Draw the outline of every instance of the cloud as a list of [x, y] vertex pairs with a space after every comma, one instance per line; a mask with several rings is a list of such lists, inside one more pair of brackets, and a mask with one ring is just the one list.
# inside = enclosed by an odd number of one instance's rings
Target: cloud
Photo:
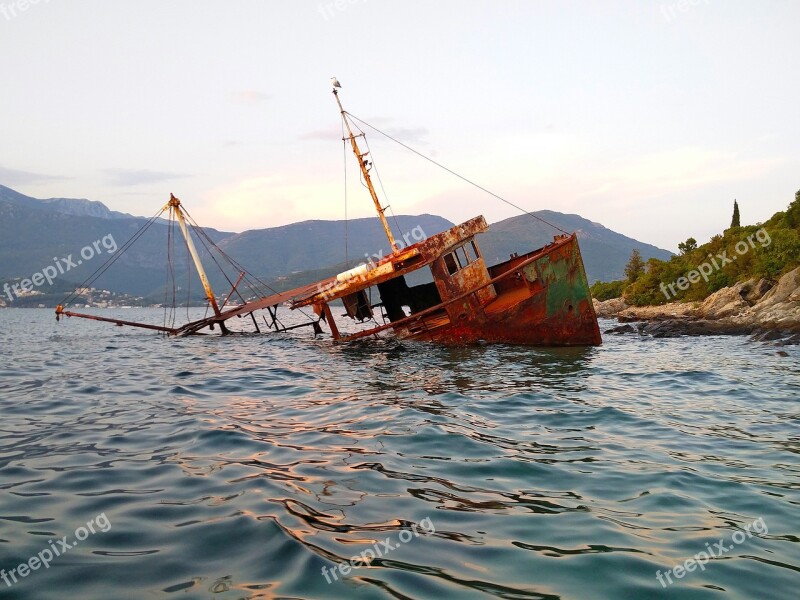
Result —
[[236, 91], [231, 94], [231, 98], [235, 103], [247, 105], [254, 105], [262, 103], [272, 98], [272, 96], [256, 90], [239, 90], [241, 91]]
[[145, 170], [113, 169], [107, 169], [103, 171], [108, 185], [121, 187], [132, 186], [163, 182], [188, 177], [187, 175], [155, 171]]
[[44, 174], [12, 169], [7, 168], [0, 166], [0, 181], [10, 186], [19, 185], [44, 184], [57, 181], [61, 181], [69, 179], [68, 177]]

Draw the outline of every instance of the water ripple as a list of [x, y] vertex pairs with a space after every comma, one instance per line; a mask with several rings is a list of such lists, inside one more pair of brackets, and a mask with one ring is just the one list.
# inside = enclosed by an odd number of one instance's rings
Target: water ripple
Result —
[[[4, 590], [4, 598], [390, 598], [520, 598], [545, 600], [599, 598], [794, 598], [800, 567], [800, 466], [798, 349], [788, 348], [789, 358], [761, 352], [738, 337], [657, 340], [610, 335], [601, 349], [535, 349], [493, 346], [450, 348], [377, 339], [344, 346], [300, 336], [171, 339], [92, 323], [53, 323], [50, 311], [0, 310], [0, 330], [11, 343], [0, 374], [0, 565], [6, 572], [62, 539], [78, 542], [72, 549]], [[731, 549], [663, 589], [656, 577], [723, 540]], [[158, 321], [158, 311], [138, 313]], [[769, 530], [753, 529], [760, 518]], [[105, 516], [110, 529], [97, 530]]]

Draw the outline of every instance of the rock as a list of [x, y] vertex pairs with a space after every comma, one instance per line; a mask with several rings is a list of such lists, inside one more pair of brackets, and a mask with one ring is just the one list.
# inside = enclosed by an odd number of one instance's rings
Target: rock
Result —
[[605, 331], [604, 334], [616, 334], [633, 333], [637, 333], [638, 329], [633, 327], [632, 325], [623, 325]]
[[786, 274], [754, 305], [747, 311], [739, 315], [739, 320], [757, 325], [774, 329], [779, 329], [789, 332], [800, 332], [800, 266], [798, 268]]
[[595, 311], [598, 317], [604, 318], [616, 316], [620, 312], [628, 307], [622, 298], [616, 298], [601, 302], [594, 300]]
[[673, 319], [648, 323], [641, 329], [641, 333], [650, 335], [657, 338], [687, 336], [714, 335], [743, 335], [751, 332], [752, 329], [729, 320], [683, 319]]
[[752, 285], [749, 281], [742, 283], [738, 283], [733, 286], [719, 290], [708, 297], [700, 306], [698, 311], [703, 317], [710, 318], [721, 318], [738, 315], [750, 308], [750, 304], [744, 299], [752, 289]]
[[620, 322], [630, 322], [648, 320], [664, 320], [686, 318], [694, 318], [696, 315], [696, 303], [676, 303], [655, 306], [644, 306], [640, 307], [628, 306], [616, 316]]
[[784, 275], [775, 286], [766, 293], [757, 305], [773, 305], [788, 302], [796, 302], [800, 301], [800, 266], [792, 271]]
[[774, 287], [774, 284], [764, 279], [761, 279], [751, 287], [743, 299], [752, 306], [762, 299], [767, 292]]
[[783, 334], [781, 332], [774, 330], [758, 330], [751, 336], [750, 341], [761, 342], [772, 341], [779, 340], [783, 338]]
[[664, 338], [679, 337], [688, 334], [687, 321], [669, 320], [660, 321], [646, 324], [642, 329], [642, 333], [657, 338]]
[[775, 345], [779, 346], [785, 346], [800, 345], [800, 334], [795, 334], [782, 340]]
[[[790, 334], [790, 341], [800, 338], [800, 267], [784, 275], [775, 285], [764, 279], [758, 281], [754, 279], [720, 290], [710, 296], [702, 303], [673, 303], [657, 306], [629, 306], [621, 299], [595, 303], [596, 313], [602, 317], [616, 317], [620, 323], [645, 323], [639, 326], [639, 332], [657, 337], [674, 337], [684, 335], [754, 335], [754, 341], [777, 341]], [[630, 333], [629, 329], [615, 328], [606, 333]], [[786, 345], [796, 345], [796, 340]]]
[[784, 357], [788, 357], [789, 355], [787, 352], [783, 351], [778, 351], [776, 354], [779, 356]]

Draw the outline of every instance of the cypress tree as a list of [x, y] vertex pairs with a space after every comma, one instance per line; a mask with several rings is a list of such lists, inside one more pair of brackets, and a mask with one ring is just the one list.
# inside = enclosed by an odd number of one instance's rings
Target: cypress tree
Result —
[[740, 227], [740, 214], [738, 204], [736, 200], [734, 202], [734, 207], [731, 225], [731, 228]]

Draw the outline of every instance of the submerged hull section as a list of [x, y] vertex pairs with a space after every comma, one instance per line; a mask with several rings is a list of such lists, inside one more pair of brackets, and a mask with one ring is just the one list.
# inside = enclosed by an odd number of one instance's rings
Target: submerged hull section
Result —
[[464, 344], [484, 342], [539, 346], [575, 346], [600, 345], [602, 340], [576, 236], [564, 236], [541, 250], [509, 260], [489, 268], [493, 292], [488, 300], [477, 292], [449, 305], [443, 310], [423, 317], [418, 321], [396, 328], [395, 333], [403, 338], [453, 344]]

